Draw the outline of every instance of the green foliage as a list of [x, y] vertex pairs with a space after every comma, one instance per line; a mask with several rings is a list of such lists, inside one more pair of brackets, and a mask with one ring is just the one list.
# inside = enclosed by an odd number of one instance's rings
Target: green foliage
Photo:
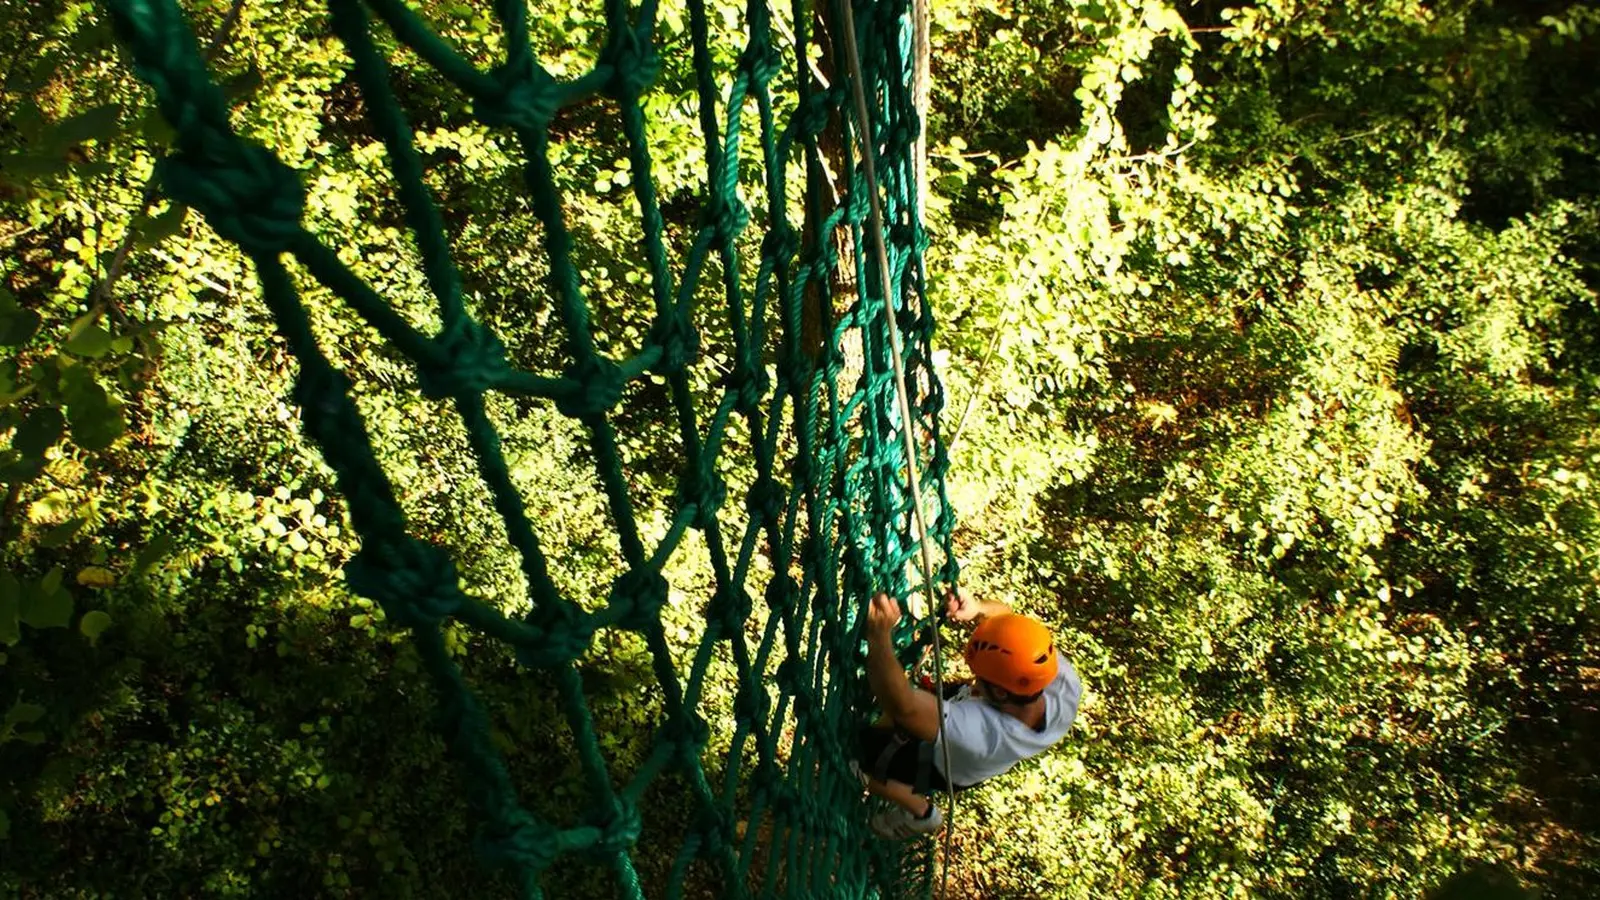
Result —
[[[961, 800], [955, 882], [980, 897], [1420, 897], [1475, 860], [1499, 861], [1549, 896], [1591, 896], [1599, 882], [1592, 716], [1600, 517], [1596, 395], [1596, 14], [1585, 5], [1267, 2], [1235, 7], [1127, 1], [1067, 3], [935, 3], [929, 270], [956, 443], [950, 482], [973, 584], [1054, 622], [1088, 685], [1079, 727], [1062, 749]], [[356, 548], [329, 473], [300, 440], [288, 358], [257, 305], [245, 260], [179, 204], [142, 201], [153, 159], [170, 139], [112, 50], [94, 3], [0, 0], [7, 67], [0, 99], [0, 477], [7, 489], [0, 596], [1, 887], [49, 895], [454, 896], [503, 890], [468, 859], [468, 828], [413, 652], [333, 575]], [[430, 323], [425, 282], [385, 168], [316, 3], [247, 7], [218, 55], [241, 131], [275, 146], [311, 187], [307, 220], [415, 324]], [[514, 192], [514, 157], [409, 55], [395, 70], [407, 97], [431, 110], [417, 136], [476, 310], [535, 366], [559, 364], [541, 237]], [[443, 408], [399, 389], [413, 374], [351, 317], [313, 290], [313, 326], [348, 374], [409, 516], [423, 534], [451, 547], [475, 591], [513, 607], [523, 577], [466, 462], [466, 439]], [[562, 119], [555, 151], [603, 347], [637, 342], [651, 311], [619, 139], [594, 118]], [[500, 401], [491, 410], [565, 593], [598, 598], [618, 559], [579, 432], [540, 408]], [[505, 658], [462, 632], [449, 645], [498, 712], [495, 737], [523, 782], [551, 785], [540, 814], [581, 815], [569, 733]], [[670, 243], [690, 242], [705, 149], [698, 135], [683, 3], [662, 4], [663, 74], [646, 105]], [[639, 760], [660, 711], [642, 641], [597, 646], [584, 676], [608, 759]], [[600, 49], [596, 10], [555, 2], [533, 15], [541, 59], [571, 74]], [[465, 54], [485, 63], [500, 41], [478, 4], [428, 3], [422, 11]], [[674, 449], [658, 423], [625, 427], [630, 474], [646, 487], [670, 483]], [[664, 631], [680, 656], [704, 627], [700, 604], [673, 596]], [[657, 827], [681, 830], [679, 797], [663, 789]], [[190, 4], [205, 40], [230, 4]], [[612, 886], [573, 870], [572, 896], [608, 896]], [[99, 293], [130, 228], [134, 238], [113, 290]], [[703, 547], [676, 574], [710, 583]], [[708, 48], [722, 69], [741, 51], [732, 40]], [[729, 697], [711, 746], [728, 743]]]
[[[1502, 859], [1568, 896], [1594, 884], [1595, 820], [1577, 816], [1573, 833], [1512, 811], [1505, 797], [1557, 797], [1567, 790], [1534, 765], [1595, 739], [1577, 698], [1594, 687], [1570, 669], [1595, 643], [1594, 407], [1588, 333], [1596, 311], [1593, 243], [1592, 126], [1569, 112], [1596, 98], [1564, 75], [1595, 55], [1563, 14], [1544, 20], [1478, 6], [1260, 4], [1243, 9], [1180, 9], [1185, 21], [1100, 6], [1056, 13], [1032, 50], [1084, 36], [1074, 69], [1080, 107], [1014, 161], [986, 130], [1023, 121], [971, 122], [935, 156], [956, 201], [934, 197], [934, 269], [952, 351], [946, 377], [966, 418], [952, 471], [975, 579], [1066, 626], [1090, 688], [1081, 744], [979, 796], [979, 832], [1044, 810], [1027, 846], [979, 839], [971, 868], [984, 896], [1413, 896], [1476, 859]], [[1027, 102], [1042, 88], [1024, 77], [984, 96], [993, 110]], [[1089, 14], [1137, 24], [1143, 35], [1098, 41]], [[1547, 84], [1569, 84], [1573, 93], [1535, 114]], [[1545, 864], [1508, 854], [1537, 833]], [[959, 90], [934, 111], [961, 122]], [[1528, 723], [1551, 714], [1562, 726], [1536, 732]]]

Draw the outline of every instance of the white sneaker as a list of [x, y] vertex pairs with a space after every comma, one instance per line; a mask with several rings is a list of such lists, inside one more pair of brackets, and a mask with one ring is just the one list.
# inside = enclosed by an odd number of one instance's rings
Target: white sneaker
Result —
[[930, 802], [930, 813], [924, 817], [918, 817], [897, 804], [890, 804], [887, 809], [873, 815], [869, 820], [869, 824], [875, 833], [888, 839], [901, 840], [909, 839], [920, 835], [937, 833], [943, 824], [942, 814], [938, 807]]

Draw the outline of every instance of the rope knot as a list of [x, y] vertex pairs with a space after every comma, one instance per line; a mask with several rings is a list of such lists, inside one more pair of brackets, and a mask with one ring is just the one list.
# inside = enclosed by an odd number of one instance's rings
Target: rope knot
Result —
[[769, 610], [778, 611], [788, 609], [793, 609], [798, 606], [801, 594], [799, 585], [791, 575], [784, 573], [771, 578], [765, 590], [764, 600]]
[[677, 491], [677, 499], [680, 508], [693, 504], [696, 508], [692, 523], [697, 529], [705, 530], [715, 522], [717, 513], [726, 499], [727, 491], [726, 483], [713, 467], [711, 460], [702, 460], [699, 465], [686, 468], [681, 476]]
[[598, 855], [614, 855], [626, 853], [636, 844], [642, 829], [641, 819], [637, 806], [629, 801], [619, 799], [614, 802], [608, 816], [596, 825], [600, 832], [599, 838], [593, 846], [592, 851]]
[[661, 609], [666, 605], [669, 593], [666, 579], [655, 568], [647, 567], [626, 572], [613, 583], [608, 600], [607, 615], [617, 626], [631, 631], [642, 632], [657, 621]]
[[814, 90], [796, 110], [793, 114], [790, 125], [798, 142], [805, 142], [814, 139], [826, 129], [833, 107], [829, 102], [829, 92], [822, 90]]
[[[900, 248], [913, 246], [917, 242], [918, 232], [911, 224], [904, 222], [896, 222], [887, 224], [886, 233], [886, 240], [891, 247]], [[911, 302], [908, 296], [904, 302]]]
[[802, 457], [794, 460], [791, 465], [789, 473], [794, 484], [807, 484], [811, 476], [812, 464], [810, 460]]
[[752, 40], [741, 54], [739, 66], [749, 73], [753, 87], [765, 87], [775, 77], [782, 67], [782, 60], [772, 42], [768, 40], [756, 41]]
[[777, 261], [780, 268], [799, 253], [799, 240], [790, 226], [785, 222], [781, 221], [767, 231], [763, 238], [761, 252], [762, 256]]
[[567, 375], [576, 382], [576, 390], [556, 399], [557, 410], [570, 417], [584, 419], [591, 419], [604, 414], [621, 400], [625, 379], [620, 367], [608, 359], [594, 355], [567, 370]]
[[890, 159], [899, 158], [903, 156], [915, 140], [916, 134], [913, 123], [903, 118], [895, 122], [888, 130], [888, 134], [884, 136], [885, 151], [884, 156]]
[[183, 151], [159, 163], [161, 183], [172, 198], [199, 210], [216, 233], [254, 255], [276, 255], [287, 250], [301, 231], [300, 222], [305, 202], [305, 192], [297, 173], [265, 148], [225, 133], [185, 142]]
[[653, 41], [636, 29], [624, 26], [610, 29], [609, 40], [602, 54], [602, 63], [611, 65], [612, 73], [607, 92], [617, 100], [625, 102], [639, 98], [652, 86], [660, 68], [660, 60]]
[[680, 766], [688, 770], [699, 765], [700, 752], [709, 740], [709, 728], [704, 719], [692, 710], [684, 710], [675, 716], [669, 717], [662, 727], [660, 737], [662, 744], [671, 748]]
[[808, 363], [803, 354], [785, 352], [780, 354], [777, 365], [776, 393], [781, 396], [801, 397], [807, 385], [808, 375]]
[[702, 811], [697, 831], [704, 835], [704, 845], [707, 849], [707, 856], [714, 856], [730, 845], [734, 839], [734, 829], [726, 813], [719, 809], [709, 808]]
[[765, 523], [776, 523], [783, 510], [785, 492], [781, 485], [769, 474], [761, 474], [755, 481], [746, 497], [746, 509], [751, 519]]
[[828, 548], [823, 540], [811, 538], [806, 540], [805, 544], [802, 550], [802, 560], [804, 565], [814, 572], [831, 572], [836, 565], [829, 557]]
[[670, 376], [681, 372], [696, 359], [699, 351], [699, 336], [685, 312], [676, 309], [666, 315], [658, 318], [651, 330], [650, 340], [662, 350], [662, 358], [652, 370], [660, 375]]
[[504, 346], [492, 330], [477, 322], [469, 319], [437, 336], [431, 343], [437, 354], [432, 358], [417, 360], [419, 384], [425, 396], [436, 399], [480, 393], [495, 385], [507, 368]]
[[500, 88], [499, 93], [475, 97], [474, 108], [475, 115], [487, 125], [538, 131], [547, 127], [559, 109], [559, 94], [556, 83], [544, 69], [536, 65], [530, 56], [519, 55], [498, 66], [490, 73]]
[[786, 781], [779, 781], [772, 785], [769, 794], [771, 805], [774, 813], [781, 815], [793, 813], [797, 808], [800, 798], [799, 792]]
[[477, 842], [480, 855], [494, 865], [520, 868], [537, 873], [546, 870], [555, 860], [561, 849], [557, 836], [550, 828], [541, 825], [523, 810], [517, 809], [498, 832], [480, 835]]
[[446, 551], [434, 545], [409, 537], [398, 540], [379, 540], [366, 542], [361, 549], [344, 567], [346, 579], [354, 591], [379, 603], [388, 617], [402, 625], [415, 628], [432, 627], [455, 612], [463, 601], [455, 565]]
[[776, 680], [781, 690], [786, 694], [790, 695], [796, 703], [802, 700], [808, 689], [800, 667], [794, 657], [787, 657], [779, 666], [776, 673]]
[[745, 590], [729, 585], [725, 585], [717, 589], [707, 612], [707, 618], [718, 630], [719, 637], [726, 638], [738, 633], [748, 619], [753, 606], [753, 601]]
[[574, 661], [589, 649], [596, 627], [593, 617], [571, 603], [559, 602], [538, 607], [523, 620], [533, 633], [529, 638], [519, 642], [514, 651], [518, 661], [531, 668], [547, 670], [559, 668]]
[[736, 692], [733, 708], [735, 719], [738, 724], [748, 726], [764, 719], [758, 704], [758, 697], [762, 695], [761, 691], [753, 690], [748, 682], [741, 680]]
[[728, 386], [735, 394], [735, 409], [742, 414], [748, 416], [755, 412], [770, 386], [768, 377], [764, 367], [747, 359], [738, 360], [728, 378]]
[[813, 707], [813, 699], [808, 693], [794, 693], [791, 702], [792, 708], [798, 724], [803, 728], [808, 727], [811, 721], [811, 715]]
[[[845, 569], [842, 580], [842, 585], [847, 596], [855, 598], [860, 609], [865, 607], [865, 601], [877, 592], [869, 573], [871, 567], [863, 548], [852, 542], [842, 547], [842, 552]], [[885, 514], [882, 509], [876, 510], [877, 518], [882, 519]]]
[[718, 242], [724, 245], [734, 241], [749, 223], [749, 210], [731, 189], [725, 191], [719, 190], [714, 193], [709, 209], [710, 222]]
[[303, 410], [302, 418], [305, 429], [310, 437], [320, 445], [349, 435], [352, 427], [359, 432], [361, 425], [360, 414], [348, 397], [350, 381], [342, 372], [327, 366], [303, 366], [293, 388], [293, 399]]

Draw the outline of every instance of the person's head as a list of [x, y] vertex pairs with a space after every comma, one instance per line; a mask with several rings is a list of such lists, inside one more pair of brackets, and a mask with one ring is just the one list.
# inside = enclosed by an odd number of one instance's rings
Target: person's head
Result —
[[965, 659], [977, 679], [980, 693], [987, 699], [999, 705], [1025, 706], [1038, 700], [1044, 689], [1057, 676], [1058, 659], [1049, 630], [1037, 620], [1017, 613], [988, 617], [977, 626], [966, 644]]

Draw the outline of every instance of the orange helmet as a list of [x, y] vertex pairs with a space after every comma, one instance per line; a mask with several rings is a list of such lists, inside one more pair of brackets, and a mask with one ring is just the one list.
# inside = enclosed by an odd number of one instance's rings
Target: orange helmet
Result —
[[964, 653], [967, 664], [976, 676], [1015, 695], [1028, 696], [1039, 692], [1052, 682], [1058, 672], [1058, 660], [1050, 632], [1042, 623], [1030, 617], [1018, 614], [1005, 614], [987, 618], [978, 625], [967, 642]]

